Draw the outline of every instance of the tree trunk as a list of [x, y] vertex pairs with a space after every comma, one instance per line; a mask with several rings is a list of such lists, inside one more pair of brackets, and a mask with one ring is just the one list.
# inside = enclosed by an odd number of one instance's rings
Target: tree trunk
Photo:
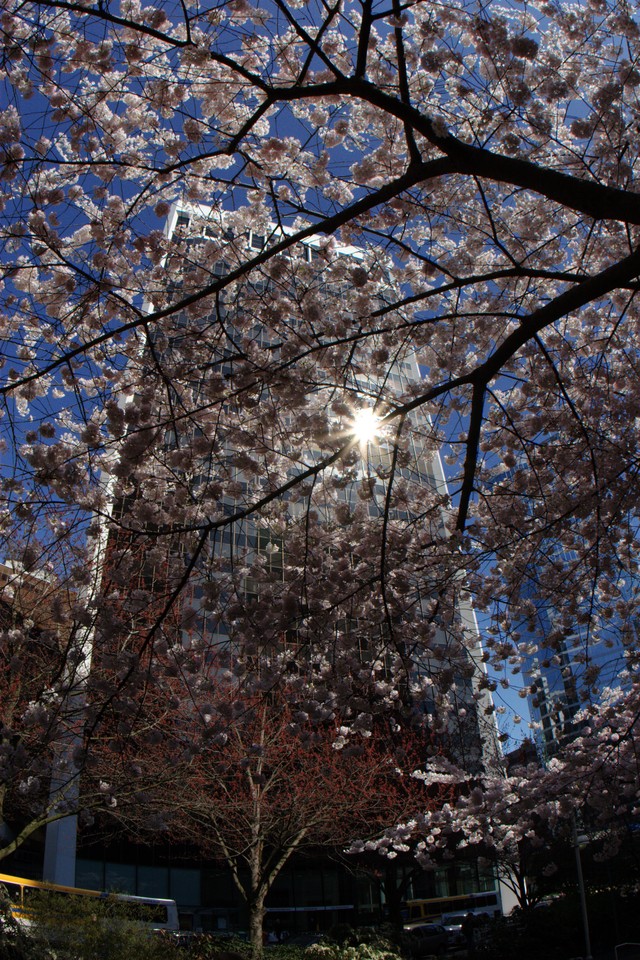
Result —
[[261, 960], [263, 952], [263, 928], [265, 913], [265, 892], [259, 891], [251, 896], [248, 902], [249, 916], [249, 937], [252, 948], [252, 956], [253, 960]]
[[400, 873], [401, 864], [396, 860], [385, 860], [383, 886], [389, 922], [400, 931], [405, 920], [402, 914], [402, 907], [407, 895], [407, 889], [410, 880], [414, 873], [413, 869], [407, 874], [405, 870]]
[[398, 865], [396, 860], [385, 860], [384, 871], [383, 885], [389, 922], [395, 927], [400, 929], [403, 923], [402, 910], [402, 905], [406, 888], [406, 882], [399, 882], [398, 873]]

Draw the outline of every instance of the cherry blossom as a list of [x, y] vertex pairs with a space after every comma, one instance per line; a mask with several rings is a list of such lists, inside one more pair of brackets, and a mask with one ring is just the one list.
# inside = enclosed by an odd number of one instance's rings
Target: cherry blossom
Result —
[[[44, 723], [45, 686], [61, 697], [90, 646], [95, 667], [83, 695], [89, 730], [132, 732], [141, 698], [149, 695], [154, 719], [179, 695], [198, 704], [212, 693], [207, 668], [223, 624], [236, 655], [224, 666], [243, 693], [273, 684], [285, 669], [295, 670], [296, 702], [316, 722], [340, 716], [351, 730], [373, 729], [377, 715], [422, 706], [426, 721], [446, 742], [492, 720], [491, 686], [462, 610], [472, 601], [489, 618], [484, 657], [508, 681], [536, 649], [557, 656], [567, 635], [579, 636], [584, 667], [579, 692], [586, 725], [547, 772], [558, 779], [586, 765], [587, 739], [630, 782], [632, 755], [613, 745], [635, 740], [632, 699], [637, 669], [638, 562], [637, 553], [639, 383], [637, 350], [639, 90], [637, 13], [625, 0], [572, 3], [341, 3], [235, 2], [219, 7], [7, 0], [2, 13], [3, 99], [0, 110], [2, 489], [0, 558], [48, 576], [50, 598], [72, 596], [56, 636], [71, 659], [39, 691], [25, 717]], [[611, 732], [599, 650], [624, 651], [626, 727]], [[363, 450], [353, 437], [353, 419], [363, 407], [379, 416], [381, 435]], [[448, 490], [431, 468], [442, 450], [446, 456]], [[478, 749], [465, 765], [478, 775]]]

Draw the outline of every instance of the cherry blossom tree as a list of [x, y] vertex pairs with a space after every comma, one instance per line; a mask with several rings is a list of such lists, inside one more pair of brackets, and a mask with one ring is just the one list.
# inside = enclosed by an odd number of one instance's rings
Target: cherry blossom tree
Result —
[[[520, 909], [526, 910], [538, 903], [545, 891], [539, 880], [552, 874], [557, 870], [552, 858], [559, 842], [569, 839], [575, 808], [570, 797], [563, 797], [557, 792], [554, 778], [546, 775], [537, 766], [533, 769], [521, 769], [508, 776], [486, 776], [466, 783], [457, 793], [456, 799], [421, 818], [418, 828], [421, 838], [417, 843], [417, 857], [424, 867], [457, 856], [464, 857], [469, 854], [491, 865], [497, 878], [514, 896]], [[426, 774], [427, 780], [440, 780], [437, 773], [430, 771]], [[443, 782], [451, 782], [451, 772], [442, 777]]]
[[[627, 693], [607, 691], [597, 709], [593, 707], [583, 714], [580, 733], [571, 743], [571, 749], [554, 758], [543, 768], [539, 761], [515, 767], [507, 772], [493, 771], [474, 778], [442, 757], [432, 760], [424, 771], [415, 773], [428, 786], [448, 787], [456, 794], [443, 804], [433, 806], [419, 817], [393, 827], [365, 846], [388, 857], [407, 852], [409, 840], [423, 867], [470, 853], [487, 861], [524, 910], [536, 905], [544, 894], [542, 879], [556, 872], [554, 859], [561, 844], [575, 846], [578, 830], [593, 839], [598, 860], [617, 854], [623, 842], [628, 842], [638, 815], [637, 788], [637, 758], [638, 686], [635, 682]], [[364, 847], [361, 841], [352, 847], [356, 853]]]
[[[156, 656], [173, 658], [172, 672], [206, 687], [213, 625], [224, 625], [236, 655], [228, 664], [243, 692], [274, 680], [292, 658], [281, 652], [294, 637], [299, 684], [316, 720], [346, 710], [349, 730], [366, 730], [377, 712], [423, 701], [433, 729], [446, 730], [457, 683], [469, 683], [468, 710], [491, 711], [474, 663], [462, 608], [469, 598], [492, 615], [485, 656], [508, 677], [542, 640], [552, 659], [578, 624], [585, 672], [577, 695], [596, 712], [601, 689], [594, 649], [617, 643], [634, 670], [637, 645], [638, 293], [638, 22], [634, 6], [621, 0], [530, 2], [252, 2], [156, 4], [7, 0], [1, 17], [3, 103], [0, 120], [3, 363], [1, 553], [29, 569], [67, 578], [77, 593], [70, 629], [91, 629], [92, 644], [112, 657], [112, 683], [154, 684]], [[112, 572], [86, 600], [92, 541], [114, 538]], [[358, 443], [355, 413], [364, 405], [376, 416], [377, 438]], [[441, 448], [447, 454], [449, 493], [428, 468]], [[418, 362], [423, 379], [403, 375], [403, 366]], [[621, 740], [635, 743], [635, 722], [629, 721]], [[164, 626], [180, 617], [182, 640]], [[140, 631], [136, 617], [147, 608], [154, 612]], [[250, 666], [261, 655], [273, 677]]]

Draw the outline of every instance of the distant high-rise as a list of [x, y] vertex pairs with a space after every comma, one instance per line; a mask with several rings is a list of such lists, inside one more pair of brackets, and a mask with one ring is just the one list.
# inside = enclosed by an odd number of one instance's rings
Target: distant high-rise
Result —
[[[535, 741], [542, 758], [550, 757], [564, 744], [580, 731], [580, 710], [590, 702], [597, 702], [607, 688], [625, 687], [625, 648], [616, 623], [603, 623], [597, 633], [591, 624], [590, 633], [580, 622], [564, 624], [555, 610], [540, 601], [535, 581], [531, 579], [528, 590], [537, 607], [537, 628], [543, 640], [536, 643], [536, 650], [525, 657], [523, 671], [528, 691], [527, 699], [535, 731]], [[527, 628], [523, 623], [520, 628], [522, 636], [526, 642]]]

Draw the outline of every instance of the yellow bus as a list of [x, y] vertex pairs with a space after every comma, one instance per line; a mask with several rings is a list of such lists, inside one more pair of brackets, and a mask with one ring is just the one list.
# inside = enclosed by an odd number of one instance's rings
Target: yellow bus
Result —
[[414, 924], [420, 922], [440, 922], [444, 916], [452, 914], [466, 914], [471, 913], [475, 915], [486, 914], [491, 918], [502, 915], [501, 899], [497, 890], [478, 893], [474, 893], [444, 897], [410, 900], [406, 901], [405, 923]]
[[29, 909], [28, 902], [31, 895], [38, 892], [65, 896], [95, 898], [104, 901], [110, 898], [117, 903], [122, 902], [127, 919], [133, 919], [147, 925], [150, 930], [178, 932], [179, 924], [177, 906], [174, 900], [105, 892], [59, 885], [17, 877], [0, 873], [0, 888], [4, 888], [11, 904], [11, 911], [16, 920], [28, 922]]

